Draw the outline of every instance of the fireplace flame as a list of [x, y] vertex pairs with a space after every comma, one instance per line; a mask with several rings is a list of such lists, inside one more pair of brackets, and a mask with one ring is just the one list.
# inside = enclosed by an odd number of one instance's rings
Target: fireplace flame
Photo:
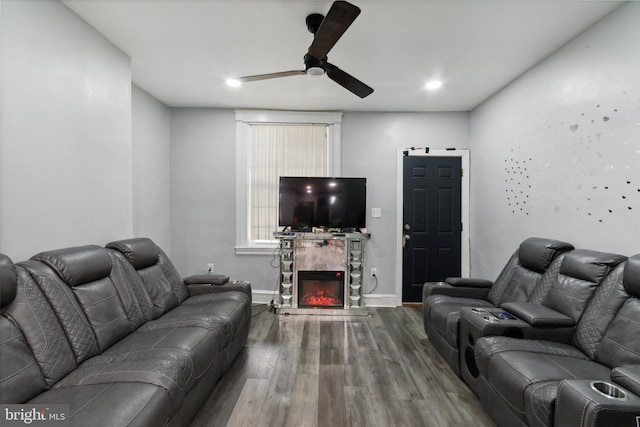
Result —
[[332, 306], [341, 305], [342, 301], [331, 292], [327, 290], [321, 289], [319, 290], [306, 292], [301, 299], [301, 303], [305, 305], [320, 306]]

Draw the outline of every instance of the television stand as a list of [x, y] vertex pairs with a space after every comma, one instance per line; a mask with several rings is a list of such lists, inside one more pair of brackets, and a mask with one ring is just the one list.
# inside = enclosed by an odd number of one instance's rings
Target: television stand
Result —
[[[273, 237], [280, 241], [280, 253], [278, 295], [276, 307], [281, 312], [291, 313], [292, 309], [310, 311], [344, 309], [363, 309], [363, 293], [364, 249], [366, 241], [371, 237], [368, 233], [341, 233], [275, 232]], [[317, 299], [311, 298], [312, 306], [307, 305], [307, 294], [323, 287], [321, 279], [307, 285], [304, 281], [309, 272], [324, 272], [329, 274], [333, 280], [326, 280], [326, 289], [317, 290], [321, 295], [331, 294], [331, 305], [324, 306], [321, 298]], [[337, 282], [336, 278], [343, 281], [341, 286]], [[336, 303], [334, 298], [338, 298], [340, 302]], [[315, 306], [313, 301], [320, 301]]]

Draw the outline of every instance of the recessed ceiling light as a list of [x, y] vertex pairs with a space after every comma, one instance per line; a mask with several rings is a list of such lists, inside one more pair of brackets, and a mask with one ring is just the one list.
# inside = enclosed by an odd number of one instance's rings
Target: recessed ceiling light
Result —
[[242, 83], [240, 80], [232, 78], [230, 78], [226, 80], [226, 84], [231, 87], [239, 87], [243, 84]]
[[432, 80], [428, 82], [427, 82], [425, 86], [425, 89], [430, 90], [434, 90], [438, 89], [442, 86], [443, 82], [439, 80]]

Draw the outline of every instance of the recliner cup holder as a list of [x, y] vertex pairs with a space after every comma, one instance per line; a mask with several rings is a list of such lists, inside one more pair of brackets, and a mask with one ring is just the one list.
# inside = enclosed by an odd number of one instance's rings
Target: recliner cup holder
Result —
[[607, 382], [601, 381], [595, 381], [590, 383], [591, 388], [601, 394], [608, 398], [615, 399], [627, 399], [627, 394], [620, 388], [613, 384]]
[[483, 319], [488, 322], [491, 323], [495, 323], [499, 322], [499, 319], [495, 317], [485, 316], [483, 316]]
[[479, 308], [471, 308], [471, 311], [477, 313], [484, 313], [485, 311], [485, 309]]

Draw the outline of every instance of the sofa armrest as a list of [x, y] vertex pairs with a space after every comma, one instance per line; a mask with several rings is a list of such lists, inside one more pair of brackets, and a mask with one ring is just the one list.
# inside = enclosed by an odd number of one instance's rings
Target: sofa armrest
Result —
[[207, 274], [203, 275], [193, 275], [183, 279], [184, 284], [188, 286], [198, 284], [221, 285], [226, 284], [229, 280], [229, 276], [225, 275], [215, 274]]
[[640, 365], [628, 365], [630, 366], [615, 367], [611, 372], [611, 380], [616, 383], [623, 387], [628, 389], [635, 394], [640, 396]]
[[[426, 282], [423, 287], [423, 303], [430, 295], [445, 295], [457, 297], [473, 298], [485, 300], [489, 291], [489, 287], [483, 287], [477, 279], [448, 278], [446, 279], [455, 283], [455, 284], [444, 282]], [[470, 284], [470, 286], [465, 286], [465, 281]], [[462, 279], [460, 280], [453, 280], [455, 279]], [[477, 282], [471, 282], [475, 280]]]
[[555, 310], [540, 304], [519, 302], [510, 302], [501, 305], [501, 308], [505, 310], [535, 327], [570, 327], [575, 325], [575, 321], [570, 317], [563, 314]]
[[607, 382], [590, 380], [564, 380], [560, 382], [555, 405], [555, 415], [554, 426], [590, 426], [594, 427], [615, 426], [636, 426], [640, 415], [640, 397], [627, 390]]
[[484, 279], [468, 278], [454, 277], [447, 277], [444, 282], [455, 287], [481, 288], [489, 288], [493, 285], [493, 281], [488, 280]]

